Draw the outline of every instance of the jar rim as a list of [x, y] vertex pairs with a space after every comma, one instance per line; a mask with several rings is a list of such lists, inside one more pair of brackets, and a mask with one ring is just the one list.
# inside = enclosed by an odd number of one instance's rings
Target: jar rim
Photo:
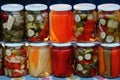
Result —
[[83, 11], [90, 10], [94, 10], [96, 7], [96, 5], [91, 3], [79, 3], [77, 4], [76, 4], [73, 6], [75, 10], [79, 10]]
[[71, 46], [73, 44], [69, 43], [52, 43], [52, 46], [60, 47], [64, 47]]
[[24, 6], [20, 4], [5, 4], [1, 6], [1, 10], [6, 11], [20, 11], [24, 9]]
[[86, 47], [91, 47], [97, 45], [94, 43], [76, 43], [77, 46]]
[[28, 45], [32, 46], [36, 46], [37, 47], [42, 46], [46, 46], [50, 45], [46, 42], [42, 42], [44, 43], [31, 43]]
[[25, 9], [29, 11], [37, 11], [46, 10], [48, 8], [47, 5], [43, 4], [29, 4], [25, 6]]
[[25, 44], [23, 43], [5, 43], [5, 46], [10, 47], [14, 47], [23, 46]]
[[100, 45], [104, 47], [115, 47], [120, 46], [120, 44], [118, 43], [101, 43]]
[[107, 11], [112, 11], [119, 10], [120, 9], [120, 5], [119, 4], [111, 3], [105, 3], [107, 4], [102, 4], [98, 5], [97, 9], [98, 7], [98, 10]]
[[50, 10], [57, 11], [67, 11], [72, 9], [72, 6], [68, 4], [54, 4], [50, 6]]

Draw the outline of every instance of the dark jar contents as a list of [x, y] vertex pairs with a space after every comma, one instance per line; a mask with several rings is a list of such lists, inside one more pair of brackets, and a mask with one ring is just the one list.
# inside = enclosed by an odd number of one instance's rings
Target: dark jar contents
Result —
[[74, 31], [75, 32], [74, 35], [75, 39], [74, 37], [74, 41], [81, 42], [92, 42], [96, 41], [96, 37], [97, 39], [96, 34], [96, 30], [97, 16], [97, 12], [95, 10], [96, 6], [94, 4], [86, 3], [82, 3], [74, 5], [74, 13], [73, 11], [74, 15], [75, 23], [76, 25]]
[[0, 75], [3, 75], [4, 71], [3, 70], [3, 49], [1, 45], [0, 48]]
[[26, 75], [27, 73], [27, 54], [26, 50], [24, 46], [24, 44], [20, 43], [7, 43], [5, 44], [4, 55], [4, 66], [5, 76], [14, 77], [22, 77]]
[[51, 53], [52, 67], [53, 76], [60, 77], [69, 77], [73, 75], [73, 47], [72, 49], [71, 44], [67, 43], [60, 44], [54, 43], [52, 44]]
[[24, 12], [21, 10], [23, 10], [23, 6], [19, 4], [7, 4], [2, 6], [1, 5], [1, 10], [2, 10], [1, 14], [2, 22], [2, 40], [6, 42], [20, 42], [24, 40]]
[[30, 5], [26, 5], [25, 8], [26, 10], [25, 15], [25, 19], [26, 33], [27, 40], [30, 42], [39, 42], [48, 41], [49, 39], [49, 31], [48, 22], [48, 18], [47, 5], [41, 4], [28, 4]]
[[113, 43], [109, 44], [103, 43], [105, 44], [101, 44], [98, 49], [99, 63], [99, 74], [104, 77], [109, 78], [114, 78], [119, 77], [120, 73], [120, 47], [119, 43]]
[[75, 67], [75, 71], [74, 71], [76, 75], [83, 77], [92, 77], [97, 75], [98, 71], [98, 59], [97, 48], [94, 43], [77, 43], [77, 45], [74, 49], [74, 54], [75, 60], [74, 58], [75, 62], [74, 60], [75, 64], [74, 62]]

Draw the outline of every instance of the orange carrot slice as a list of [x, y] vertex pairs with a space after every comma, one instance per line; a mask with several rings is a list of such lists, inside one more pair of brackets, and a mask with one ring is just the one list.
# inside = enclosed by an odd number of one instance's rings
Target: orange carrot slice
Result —
[[105, 70], [105, 62], [104, 55], [104, 51], [103, 47], [99, 47], [98, 50], [99, 62], [99, 74], [102, 75], [104, 74]]

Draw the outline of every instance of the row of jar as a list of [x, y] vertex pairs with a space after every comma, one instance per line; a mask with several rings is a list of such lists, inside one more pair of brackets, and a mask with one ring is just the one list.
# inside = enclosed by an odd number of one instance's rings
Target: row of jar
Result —
[[95, 11], [96, 7], [94, 4], [86, 3], [81, 3], [74, 5], [74, 10], [73, 14], [71, 10], [72, 8], [72, 6], [68, 4], [55, 4], [50, 6], [50, 10], [51, 10], [49, 14], [49, 23], [48, 20], [48, 16], [47, 5], [43, 4], [30, 4], [25, 6], [25, 14], [23, 11], [24, 7], [22, 5], [18, 4], [6, 4], [1, 6], [1, 10], [2, 10], [1, 14], [2, 26], [2, 40], [8, 42], [20, 42], [26, 40], [30, 41], [31, 42], [38, 42], [51, 40], [49, 41], [53, 42], [57, 42], [61, 43], [73, 41], [82, 42], [91, 42], [96, 41], [103, 42], [107, 43], [120, 42], [120, 5], [116, 4], [102, 4], [98, 6], [98, 11], [99, 12]]
[[25, 47], [23, 43], [5, 43], [5, 45], [0, 50], [0, 74], [2, 75], [4, 68], [4, 74], [5, 76], [14, 77], [21, 77], [26, 75], [28, 70], [28, 74], [34, 77], [45, 77], [51, 75], [51, 74], [56, 77], [69, 77], [73, 75], [74, 74], [83, 77], [90, 77], [98, 75], [100, 75], [104, 77], [111, 78], [119, 77], [120, 75], [120, 45], [119, 43], [105, 44], [96, 45], [95, 43], [78, 43], [74, 44], [74, 46], [70, 43], [64, 43], [60, 44], [56, 43], [52, 43], [51, 46], [47, 43], [31, 43]]

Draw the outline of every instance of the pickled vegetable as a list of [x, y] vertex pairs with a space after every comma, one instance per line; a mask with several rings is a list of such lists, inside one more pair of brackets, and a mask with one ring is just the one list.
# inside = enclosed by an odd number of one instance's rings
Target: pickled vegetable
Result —
[[34, 4], [29, 4], [31, 5], [26, 5], [25, 19], [26, 33], [27, 40], [31, 42], [39, 42], [48, 41], [49, 37], [49, 33], [48, 22], [48, 14], [46, 10], [47, 8], [47, 6], [43, 4], [36, 4], [38, 5]]
[[5, 75], [11, 77], [21, 77], [27, 74], [27, 55], [25, 47], [21, 46], [18, 47], [20, 48], [12, 47], [6, 47], [4, 50], [4, 57], [5, 55], [4, 60], [4, 64], [5, 68], [4, 66]]
[[74, 49], [75, 53], [74, 55], [75, 57], [75, 74], [83, 77], [88, 77], [97, 75], [98, 71], [97, 72], [98, 69], [98, 65], [97, 67], [98, 63], [98, 61], [97, 48], [96, 50], [93, 46], [91, 47], [86, 46], [82, 47], [79, 46]]
[[[24, 40], [24, 14], [22, 10], [23, 10], [23, 6], [18, 4], [10, 4], [12, 5], [7, 4], [5, 5], [4, 5], [0, 8], [2, 9], [1, 16], [2, 20], [1, 18], [2, 22], [2, 40], [4, 40], [6, 42], [20, 42]], [[10, 6], [10, 10], [9, 8]], [[20, 35], [19, 33], [20, 31]], [[14, 8], [15, 7], [17, 8]]]
[[[51, 53], [52, 67], [53, 75], [57, 77], [69, 77], [73, 75], [73, 50], [71, 46], [67, 46], [67, 45], [62, 46], [56, 45], [58, 46], [53, 45], [53, 47], [51, 49]], [[78, 65], [78, 68], [80, 66], [79, 70], [83, 69], [82, 68], [81, 65]]]
[[74, 13], [74, 17], [76, 25], [74, 30], [75, 32], [74, 37], [75, 35], [75, 41], [80, 42], [92, 42], [96, 40], [95, 29], [97, 20], [96, 19], [96, 13], [94, 9], [95, 9], [95, 8], [94, 4], [86, 4], [84, 3], [82, 4], [83, 3], [74, 5], [74, 10], [75, 8]]
[[[66, 4], [57, 4], [50, 6], [50, 8], [51, 10], [49, 19], [50, 23], [50, 41], [54, 42], [63, 43], [72, 41], [74, 37], [74, 28], [75, 24], [74, 23], [74, 19], [73, 19], [74, 17], [71, 11], [71, 7], [72, 8], [70, 5]], [[76, 16], [76, 21], [80, 21], [81, 17], [80, 19], [79, 15]], [[64, 6], [66, 7], [61, 7]]]
[[31, 45], [28, 49], [28, 62], [29, 66], [28, 64], [29, 69], [29, 73], [31, 76], [38, 77], [44, 77], [48, 76], [52, 73], [51, 66], [51, 60], [50, 51], [50, 47], [48, 46], [33, 46]]
[[[111, 5], [107, 4], [102, 4], [104, 5], [99, 5], [98, 8], [99, 9], [98, 14], [98, 18], [97, 33], [97, 38], [98, 36], [97, 40], [100, 42], [106, 43], [110, 43], [119, 42], [120, 40], [120, 36], [119, 33], [120, 35], [120, 30], [119, 25], [120, 27], [120, 22], [118, 18], [119, 12], [120, 14], [119, 9], [120, 8], [117, 4], [109, 4]], [[114, 6], [114, 9], [110, 8], [112, 5]], [[105, 36], [106, 34], [106, 37], [102, 38], [100, 37], [103, 36], [101, 37]], [[107, 6], [106, 10], [104, 7], [106, 7]], [[101, 33], [104, 32], [104, 34]], [[116, 39], [117, 37], [117, 41]], [[114, 34], [115, 33], [117, 34]]]
[[99, 62], [99, 74], [102, 76], [109, 78], [114, 78], [119, 77], [120, 71], [119, 73], [120, 67], [119, 63], [120, 64], [119, 56], [120, 58], [119, 53], [119, 44], [117, 43], [113, 43], [111, 44], [100, 44], [102, 45], [98, 48]]

